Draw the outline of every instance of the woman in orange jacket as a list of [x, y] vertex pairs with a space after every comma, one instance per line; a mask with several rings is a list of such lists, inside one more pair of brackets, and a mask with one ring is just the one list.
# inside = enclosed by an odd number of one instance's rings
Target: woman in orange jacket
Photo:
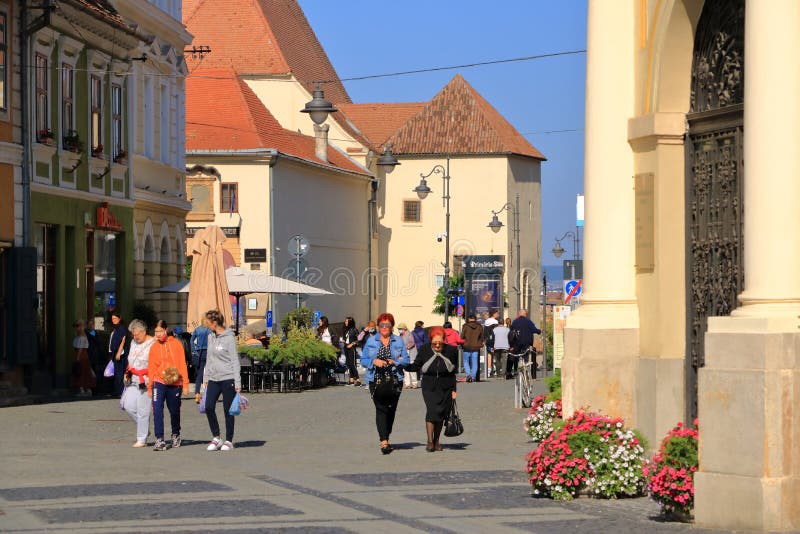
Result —
[[150, 349], [148, 367], [149, 380], [148, 385], [148, 393], [152, 399], [153, 405], [154, 429], [156, 440], [154, 451], [165, 451], [167, 447], [164, 437], [164, 404], [166, 403], [170, 416], [172, 432], [172, 449], [181, 446], [180, 421], [181, 393], [187, 395], [189, 382], [183, 346], [175, 337], [169, 335], [167, 331], [167, 325], [163, 320], [159, 320], [154, 331], [156, 340]]

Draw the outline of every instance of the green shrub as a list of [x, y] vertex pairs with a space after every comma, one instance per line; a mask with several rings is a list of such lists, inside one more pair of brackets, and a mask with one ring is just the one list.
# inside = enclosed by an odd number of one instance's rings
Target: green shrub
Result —
[[293, 310], [286, 314], [281, 320], [281, 327], [284, 334], [288, 334], [291, 328], [316, 328], [317, 324], [312, 324], [314, 311], [306, 307], [301, 307]]
[[549, 392], [546, 398], [546, 402], [548, 402], [562, 399], [561, 374], [561, 369], [556, 369], [553, 375], [545, 379], [546, 384]]
[[310, 328], [298, 327], [293, 327], [288, 330], [286, 340], [279, 342], [272, 341], [269, 348], [265, 350], [265, 359], [276, 365], [288, 364], [298, 366], [304, 364], [313, 365], [336, 360], [338, 355], [333, 346], [318, 339], [316, 331]]

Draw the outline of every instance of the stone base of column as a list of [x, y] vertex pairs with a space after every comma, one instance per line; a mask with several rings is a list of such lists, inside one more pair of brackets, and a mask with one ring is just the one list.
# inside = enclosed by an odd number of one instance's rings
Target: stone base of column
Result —
[[631, 420], [635, 414], [636, 379], [638, 372], [639, 344], [638, 311], [633, 303], [585, 303], [570, 316], [565, 333], [565, 354], [562, 366], [563, 411], [566, 415], [582, 407]]
[[700, 469], [695, 476], [695, 522], [700, 527], [737, 530], [782, 531], [800, 528], [800, 385], [800, 336], [797, 332], [797, 320], [778, 320], [774, 317], [759, 318], [741, 312], [735, 317], [715, 317], [709, 319], [709, 329], [706, 335], [706, 366], [699, 371], [699, 379]]

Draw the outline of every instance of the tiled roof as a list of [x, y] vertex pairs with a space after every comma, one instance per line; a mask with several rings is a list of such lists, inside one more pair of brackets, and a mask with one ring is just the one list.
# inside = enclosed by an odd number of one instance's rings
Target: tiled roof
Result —
[[204, 68], [232, 68], [239, 74], [293, 74], [309, 91], [313, 90], [313, 82], [322, 80], [326, 98], [336, 104], [350, 102], [350, 98], [325, 52], [296, 0], [183, 0], [183, 20], [189, 32], [194, 35], [194, 45], [209, 45], [212, 51], [201, 60]]
[[395, 154], [515, 154], [545, 160], [544, 156], [534, 147], [458, 73], [421, 111], [414, 115], [387, 140]]
[[351, 172], [369, 174], [365, 169], [330, 145], [328, 149], [328, 164], [317, 158], [315, 154], [315, 139], [283, 128], [264, 106], [256, 95], [243, 80], [238, 79], [232, 69], [203, 69], [194, 72], [186, 81], [186, 150], [220, 150], [275, 149], [282, 153], [315, 163], [339, 168]]
[[358, 104], [342, 104], [338, 105], [339, 110], [343, 113], [345, 118], [350, 120], [373, 145], [378, 148], [382, 147], [387, 139], [399, 129], [412, 117], [424, 109], [427, 103], [380, 103]]
[[145, 40], [145, 37], [137, 33], [135, 28], [129, 25], [119, 14], [110, 2], [106, 0], [65, 0], [76, 8], [88, 12], [107, 23], [135, 37]]

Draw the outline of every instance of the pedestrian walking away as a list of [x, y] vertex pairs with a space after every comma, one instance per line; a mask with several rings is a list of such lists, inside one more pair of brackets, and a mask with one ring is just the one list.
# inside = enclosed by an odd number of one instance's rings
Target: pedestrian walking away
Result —
[[151, 410], [151, 402], [149, 398], [147, 388], [149, 365], [149, 354], [155, 339], [147, 334], [147, 328], [143, 321], [134, 318], [129, 324], [128, 328], [133, 338], [130, 344], [128, 358], [128, 366], [124, 378], [125, 387], [120, 403], [123, 409], [136, 425], [136, 440], [132, 447], [137, 448], [145, 447], [148, 435]]
[[[409, 363], [413, 362], [417, 354], [417, 350], [413, 335], [408, 329], [407, 325], [401, 322], [398, 326], [399, 337], [403, 339], [409, 358]], [[417, 374], [410, 372], [404, 372], [404, 380], [403, 389], [414, 389], [418, 388]]]
[[[210, 310], [205, 315], [206, 321], [211, 330], [208, 340], [208, 353], [204, 376], [203, 388], [205, 392], [205, 411], [212, 439], [206, 450], [213, 451], [219, 450], [228, 451], [233, 449], [235, 418], [230, 412], [234, 399], [241, 389], [241, 371], [235, 335], [231, 329], [226, 327], [223, 315], [217, 310]], [[221, 439], [220, 428], [216, 413], [216, 404], [221, 394], [222, 397], [226, 431], [225, 440]]]
[[377, 324], [379, 328], [379, 334], [368, 339], [362, 352], [361, 365], [367, 369], [366, 379], [376, 410], [376, 425], [379, 436], [381, 451], [384, 455], [393, 451], [389, 441], [401, 392], [404, 377], [401, 366], [408, 363], [408, 357], [404, 342], [400, 337], [393, 334], [394, 318], [390, 313], [383, 313], [378, 317]]
[[[510, 335], [513, 339], [511, 342], [511, 350], [516, 354], [525, 354], [530, 349], [533, 344], [533, 338], [534, 334], [541, 334], [541, 332], [529, 318], [525, 309], [520, 309], [517, 318], [512, 322]], [[518, 362], [516, 357], [512, 362], [513, 373], [516, 373]], [[532, 370], [532, 377], [535, 378], [536, 374], [535, 366]]]
[[464, 341], [463, 346], [464, 351], [463, 356], [465, 371], [467, 378], [467, 382], [473, 382], [477, 377], [478, 371], [479, 353], [483, 347], [484, 337], [484, 330], [482, 325], [478, 323], [474, 314], [469, 314], [467, 323], [464, 324], [461, 335]]
[[122, 319], [120, 310], [115, 308], [110, 312], [110, 316], [113, 329], [109, 337], [108, 356], [109, 361], [114, 361], [113, 393], [115, 397], [120, 397], [123, 391], [124, 375], [128, 367], [127, 354], [125, 354], [126, 337], [128, 332], [127, 328]]
[[456, 374], [458, 366], [458, 350], [454, 347], [444, 343], [445, 333], [443, 327], [433, 327], [430, 332], [431, 342], [420, 347], [416, 360], [405, 367], [405, 372], [420, 371], [422, 378], [422, 393], [426, 408], [425, 420], [426, 424], [427, 443], [426, 448], [427, 452], [441, 451], [440, 436], [444, 422], [452, 407], [452, 402], [456, 397]]
[[510, 318], [506, 318], [504, 323], [499, 324], [493, 328], [493, 347], [492, 351], [493, 355], [493, 362], [495, 366], [495, 378], [500, 379], [508, 379], [510, 371], [508, 365], [508, 352], [510, 347], [508, 337], [512, 322]]
[[171, 448], [178, 448], [181, 444], [181, 423], [180, 425], [181, 394], [187, 394], [189, 381], [183, 346], [179, 340], [168, 334], [166, 321], [159, 320], [154, 331], [156, 340], [151, 347], [149, 355], [148, 368], [148, 394], [152, 398], [153, 408], [154, 430], [156, 440], [154, 451], [163, 451], [167, 449], [167, 445], [164, 439], [164, 405], [166, 405], [170, 415], [171, 431]]
[[92, 390], [96, 385], [96, 374], [92, 369], [88, 354], [89, 342], [84, 331], [84, 321], [78, 320], [73, 323], [75, 334], [72, 344], [75, 359], [73, 364], [71, 381], [73, 387], [78, 389], [77, 396], [83, 396], [88, 397], [92, 396]]
[[348, 316], [345, 319], [342, 332], [342, 339], [346, 365], [349, 371], [349, 385], [361, 386], [357, 363], [357, 356], [358, 332], [353, 317]]
[[448, 321], [443, 324], [443, 328], [445, 332], [445, 338], [444, 340], [446, 344], [456, 347], [463, 345], [465, 341], [452, 326], [452, 322]]
[[203, 381], [203, 377], [207, 356], [207, 345], [208, 337], [211, 331], [206, 325], [200, 325], [193, 331], [190, 339], [191, 351], [192, 355], [191, 358], [192, 365], [195, 369], [195, 399], [196, 403], [200, 403], [201, 395], [200, 391]]

